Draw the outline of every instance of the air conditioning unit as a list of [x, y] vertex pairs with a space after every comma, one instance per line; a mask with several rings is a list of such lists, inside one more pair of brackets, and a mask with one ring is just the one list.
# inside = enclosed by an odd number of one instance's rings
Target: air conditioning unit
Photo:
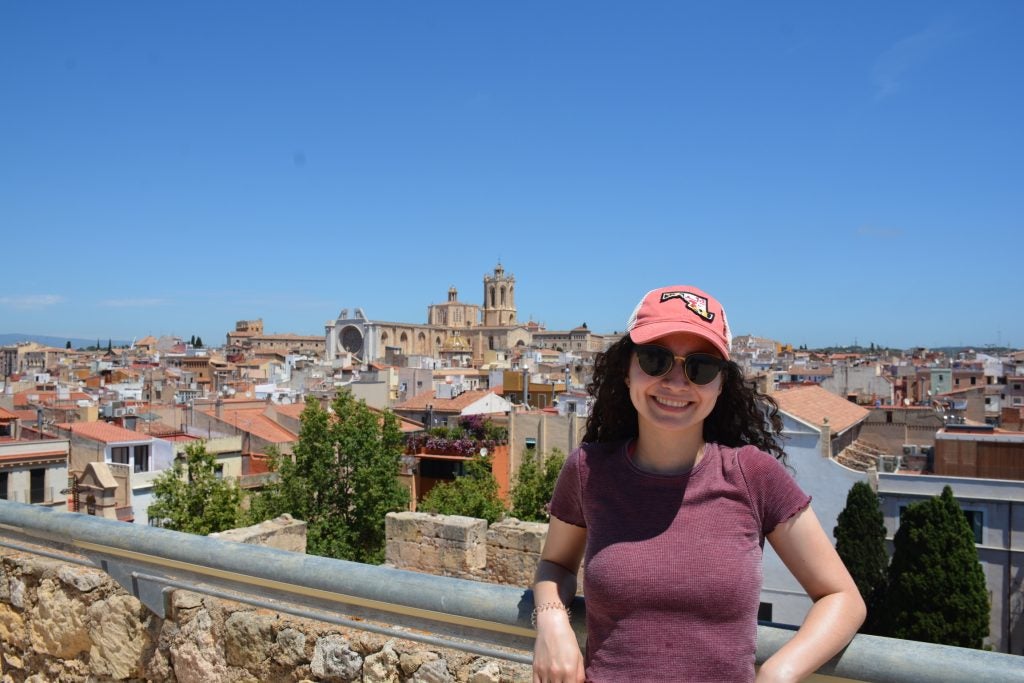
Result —
[[124, 409], [124, 414], [127, 415], [135, 415], [137, 412], [137, 406], [129, 406]]
[[917, 446], [913, 445], [904, 445], [902, 449], [903, 455], [917, 455]]
[[123, 417], [125, 414], [125, 408], [116, 408], [114, 409], [113, 410], [113, 416], [116, 417]]
[[887, 473], [892, 473], [898, 471], [901, 463], [901, 456], [881, 455], [879, 457], [879, 471]]

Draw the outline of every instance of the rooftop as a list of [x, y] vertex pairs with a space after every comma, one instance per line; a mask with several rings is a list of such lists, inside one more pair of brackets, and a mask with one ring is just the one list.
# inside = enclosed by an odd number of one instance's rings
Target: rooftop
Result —
[[838, 434], [864, 420], [869, 414], [869, 410], [844, 399], [816, 385], [810, 385], [781, 390], [772, 394], [772, 398], [778, 403], [780, 410], [791, 416], [816, 427], [820, 427], [826, 419], [834, 435]]
[[91, 422], [61, 423], [55, 426], [64, 431], [69, 431], [74, 435], [105, 443], [116, 443], [150, 441], [153, 437], [149, 435], [127, 429], [110, 423], [99, 421]]

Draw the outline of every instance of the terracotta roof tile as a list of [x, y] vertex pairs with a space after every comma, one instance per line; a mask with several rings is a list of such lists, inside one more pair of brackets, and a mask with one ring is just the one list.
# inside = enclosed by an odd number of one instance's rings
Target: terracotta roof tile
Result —
[[815, 426], [821, 426], [825, 417], [828, 421], [833, 434], [841, 433], [866, 418], [870, 411], [830, 392], [816, 385], [789, 388], [772, 394], [782, 411], [805, 422]]
[[18, 419], [18, 415], [0, 406], [0, 419], [11, 420]]
[[[264, 414], [265, 408], [230, 409], [225, 407], [222, 411], [221, 417], [216, 419], [271, 443], [291, 443], [297, 441], [297, 435], [283, 427]], [[216, 417], [216, 410], [204, 410], [205, 415]]]
[[395, 406], [395, 410], [425, 410], [428, 404], [432, 405], [435, 411], [446, 412], [458, 412], [490, 393], [490, 390], [475, 390], [467, 391], [452, 399], [436, 399], [434, 390], [429, 390], [420, 393], [402, 403]]
[[104, 443], [114, 443], [148, 441], [152, 439], [150, 435], [126, 429], [122, 427], [101, 421], [65, 423], [58, 425], [63, 430], [70, 430], [74, 435], [83, 437]]

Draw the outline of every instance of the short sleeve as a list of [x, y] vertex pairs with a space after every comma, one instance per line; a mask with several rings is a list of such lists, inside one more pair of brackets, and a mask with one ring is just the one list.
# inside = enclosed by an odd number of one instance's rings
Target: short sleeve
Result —
[[567, 458], [562, 468], [554, 489], [550, 506], [551, 515], [564, 522], [581, 527], [587, 527], [583, 510], [581, 491], [580, 460], [582, 456], [582, 449], [577, 448]]
[[769, 454], [754, 447], [745, 447], [739, 451], [739, 463], [751, 497], [750, 502], [754, 513], [760, 520], [762, 537], [768, 535], [780, 524], [807, 507], [811, 501], [811, 497], [802, 490], [793, 477], [778, 460]]

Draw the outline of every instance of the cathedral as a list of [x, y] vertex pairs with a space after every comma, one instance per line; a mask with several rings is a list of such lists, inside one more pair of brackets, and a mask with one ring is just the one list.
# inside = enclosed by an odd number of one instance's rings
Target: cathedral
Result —
[[515, 276], [506, 273], [500, 262], [491, 274], [483, 276], [483, 305], [460, 302], [455, 287], [449, 288], [446, 302], [428, 306], [426, 324], [390, 322], [369, 319], [361, 308], [355, 308], [351, 316], [348, 309], [342, 309], [338, 318], [325, 324], [326, 360], [332, 362], [349, 357], [358, 365], [383, 360], [389, 352], [406, 356], [418, 355], [451, 359], [453, 364], [478, 366], [493, 361], [495, 354], [531, 343], [531, 329], [518, 323], [515, 301]]

